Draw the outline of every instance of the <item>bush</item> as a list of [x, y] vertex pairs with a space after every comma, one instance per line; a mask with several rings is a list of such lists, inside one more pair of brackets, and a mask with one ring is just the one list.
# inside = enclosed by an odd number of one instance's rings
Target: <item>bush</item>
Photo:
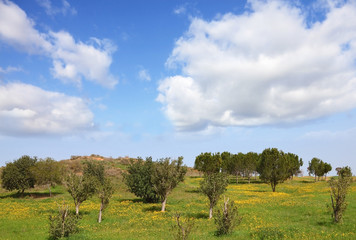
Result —
[[49, 216], [50, 224], [50, 230], [49, 228], [50, 239], [58, 239], [63, 237], [67, 237], [71, 234], [78, 232], [78, 226], [77, 228], [78, 218], [71, 212], [70, 212], [67, 205], [63, 204], [63, 205], [59, 210], [58, 214], [53, 216]]
[[237, 207], [235, 206], [233, 201], [229, 203], [229, 199], [225, 200], [224, 198], [224, 204], [221, 211], [218, 209], [215, 215], [214, 219], [217, 226], [217, 230], [216, 234], [219, 236], [220, 235], [228, 234], [232, 232], [234, 228], [240, 224], [242, 220], [242, 216], [239, 216]]
[[188, 218], [188, 219], [183, 220], [179, 217], [181, 217], [181, 214], [177, 213], [175, 216], [176, 224], [172, 226], [172, 230], [174, 235], [174, 239], [177, 240], [185, 240], [189, 239], [189, 236], [191, 232], [194, 228], [194, 223], [193, 219]]

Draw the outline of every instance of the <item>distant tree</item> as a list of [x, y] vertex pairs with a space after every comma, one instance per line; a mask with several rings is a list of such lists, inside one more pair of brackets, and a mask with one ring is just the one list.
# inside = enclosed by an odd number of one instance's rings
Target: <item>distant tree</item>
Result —
[[144, 202], [155, 203], [159, 201], [159, 197], [155, 189], [154, 190], [152, 179], [154, 162], [153, 162], [151, 157], [147, 157], [145, 162], [142, 158], [138, 158], [136, 162], [131, 161], [131, 163], [128, 168], [127, 173], [124, 173], [124, 181], [127, 186], [129, 191], [134, 194], [138, 197], [142, 198]]
[[221, 168], [222, 172], [227, 173], [229, 173], [231, 161], [232, 154], [229, 152], [226, 151], [221, 153], [221, 160], [222, 160], [221, 164]]
[[241, 173], [243, 171], [244, 161], [244, 156], [246, 156], [242, 153], [237, 153], [239, 154], [232, 154], [229, 159], [229, 160], [226, 164], [226, 172], [228, 173], [236, 176], [236, 183], [238, 183], [238, 177]]
[[325, 163], [324, 166], [324, 171], [325, 179], [326, 181], [326, 177], [327, 173], [328, 173], [332, 170], [332, 166], [328, 163]]
[[283, 151], [278, 151], [278, 149], [276, 148], [268, 148], [263, 151], [260, 158], [258, 169], [258, 171], [260, 175], [261, 180], [267, 183], [271, 183], [272, 191], [275, 192], [276, 185], [285, 181], [289, 176], [288, 171], [288, 167], [285, 155]]
[[32, 172], [35, 177], [36, 181], [36, 184], [41, 185], [47, 185], [49, 192], [50, 197], [52, 196], [51, 189], [51, 187], [53, 187], [57, 184], [61, 184], [62, 180], [62, 176], [63, 172], [60, 163], [56, 161], [51, 158], [47, 158], [45, 159], [41, 159], [38, 161], [36, 163], [31, 169]]
[[170, 158], [164, 158], [155, 163], [153, 167], [152, 180], [153, 186], [159, 197], [162, 203], [162, 207], [161, 211], [164, 212], [165, 210], [167, 199], [170, 193], [180, 182], [184, 181], [184, 177], [187, 171], [187, 167], [182, 165], [183, 163], [183, 157], [179, 157], [178, 160], [171, 161]]
[[250, 152], [246, 154], [245, 154], [243, 158], [243, 169], [244, 175], [248, 177], [248, 181], [250, 184], [250, 179], [253, 172], [256, 171], [257, 164], [259, 157], [258, 153]]
[[26, 155], [25, 155], [11, 163], [7, 163], [4, 169], [3, 169], [1, 178], [2, 180], [2, 187], [10, 191], [14, 190], [18, 190], [22, 197], [25, 190], [34, 187], [36, 181], [35, 177], [31, 171], [31, 169], [35, 164], [37, 162], [37, 158], [32, 158]]
[[293, 179], [293, 176], [296, 176], [300, 171], [300, 167], [303, 166], [303, 162], [301, 158], [300, 159], [298, 155], [292, 153], [288, 153], [285, 155], [287, 162], [288, 168], [288, 172], [289, 176]]
[[106, 175], [104, 165], [100, 162], [89, 161], [84, 163], [86, 165], [84, 169], [84, 176], [88, 178], [95, 188], [95, 192], [98, 196], [101, 202], [99, 212], [98, 218], [98, 222], [101, 223], [102, 219], [102, 214], [105, 208], [108, 206], [110, 198], [111, 198], [114, 191], [111, 181]]
[[314, 157], [309, 163], [309, 165], [307, 169], [309, 173], [309, 175], [313, 175], [315, 176], [315, 180], [316, 182], [316, 178], [318, 173], [319, 166], [321, 162], [322, 161], [318, 158]]
[[209, 152], [205, 152], [207, 153], [202, 153], [196, 157], [194, 168], [207, 174], [211, 174], [213, 173], [220, 172], [222, 164], [222, 159], [220, 153], [217, 153], [213, 154]]
[[74, 201], [76, 209], [76, 215], [79, 215], [79, 208], [82, 203], [88, 199], [95, 193], [96, 187], [94, 183], [93, 184], [93, 179], [84, 175], [80, 176], [73, 173], [70, 173], [67, 177], [65, 183], [68, 191], [72, 197]]
[[336, 224], [342, 221], [343, 215], [347, 207], [346, 196], [349, 190], [352, 181], [352, 177], [351, 168], [349, 167], [343, 167], [345, 168], [341, 168], [338, 172], [338, 178], [332, 178], [329, 182], [329, 183], [331, 190], [331, 196], [332, 216], [333, 220]]
[[225, 173], [214, 173], [212, 174], [206, 174], [205, 173], [204, 178], [200, 183], [200, 189], [202, 193], [208, 197], [209, 201], [209, 218], [211, 219], [213, 215], [213, 209], [216, 205], [221, 195], [226, 191], [226, 187], [228, 186], [228, 179]]

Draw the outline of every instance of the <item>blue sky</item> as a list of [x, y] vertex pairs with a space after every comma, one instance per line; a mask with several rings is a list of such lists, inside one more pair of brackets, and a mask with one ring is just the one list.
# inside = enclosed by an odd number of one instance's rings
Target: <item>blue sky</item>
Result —
[[57, 160], [66, 159], [73, 155], [90, 155], [143, 157], [150, 156], [154, 158], [183, 156], [185, 164], [193, 166], [195, 157], [202, 152], [262, 152], [265, 148], [276, 147], [284, 151], [298, 154], [304, 160], [303, 173], [312, 157], [318, 157], [336, 167], [347, 165], [356, 170], [356, 2], [339, 0], [291, 1], [227, 1], [120, 1], [108, 0], [102, 1], [44, 0], [16, 1], [0, 0], [0, 134], [1, 166], [25, 154], [42, 158], [50, 156]]

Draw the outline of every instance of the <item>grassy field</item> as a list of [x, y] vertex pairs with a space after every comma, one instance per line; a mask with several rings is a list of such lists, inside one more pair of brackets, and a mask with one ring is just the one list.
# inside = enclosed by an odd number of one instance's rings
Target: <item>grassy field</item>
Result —
[[[181, 213], [183, 218], [194, 218], [195, 226], [190, 239], [332, 239], [356, 239], [356, 182], [352, 184], [348, 199], [349, 204], [345, 215], [343, 224], [333, 224], [326, 204], [331, 204], [328, 183], [324, 181], [314, 183], [313, 178], [295, 178], [277, 186], [277, 192], [273, 194], [269, 185], [258, 182], [236, 184], [232, 179], [225, 196], [235, 201], [243, 218], [242, 222], [231, 235], [220, 237], [215, 236], [215, 226], [214, 221], [208, 219], [208, 200], [197, 191], [201, 178], [195, 177], [186, 177], [185, 182], [180, 184], [169, 196], [166, 213], [160, 213], [160, 204], [149, 204], [143, 203], [131, 193], [127, 192], [125, 186], [120, 182], [109, 206], [105, 211], [102, 224], [97, 223], [97, 218], [99, 207], [99, 200], [95, 197], [83, 203], [80, 209], [81, 215], [80, 230], [78, 234], [73, 235], [68, 239], [173, 239], [172, 226], [175, 222], [173, 217], [176, 212]], [[14, 192], [7, 192], [0, 189], [0, 239], [48, 239], [49, 215], [55, 213], [64, 200], [74, 210], [73, 200], [61, 185], [53, 190], [55, 196], [49, 199], [47, 189], [29, 190], [24, 198], [18, 198]]]

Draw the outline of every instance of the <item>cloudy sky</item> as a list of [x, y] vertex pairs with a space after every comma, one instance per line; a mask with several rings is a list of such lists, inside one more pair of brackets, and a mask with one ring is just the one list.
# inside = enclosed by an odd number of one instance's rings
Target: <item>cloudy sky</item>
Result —
[[0, 166], [25, 154], [42, 158], [49, 156], [57, 160], [66, 159], [73, 155], [90, 155], [143, 157], [150, 156], [154, 158], [183, 156], [186, 164], [192, 167], [196, 156], [202, 152], [262, 152], [265, 148], [276, 147], [284, 151], [298, 154], [304, 161], [304, 173], [311, 158], [318, 157], [336, 167], [349, 165], [356, 172], [356, 0], [277, 1], [257, 0], [188, 1], [140, 0], [121, 1], [109, 0], [99, 1], [49, 0], [10, 1], [0, 0]]

